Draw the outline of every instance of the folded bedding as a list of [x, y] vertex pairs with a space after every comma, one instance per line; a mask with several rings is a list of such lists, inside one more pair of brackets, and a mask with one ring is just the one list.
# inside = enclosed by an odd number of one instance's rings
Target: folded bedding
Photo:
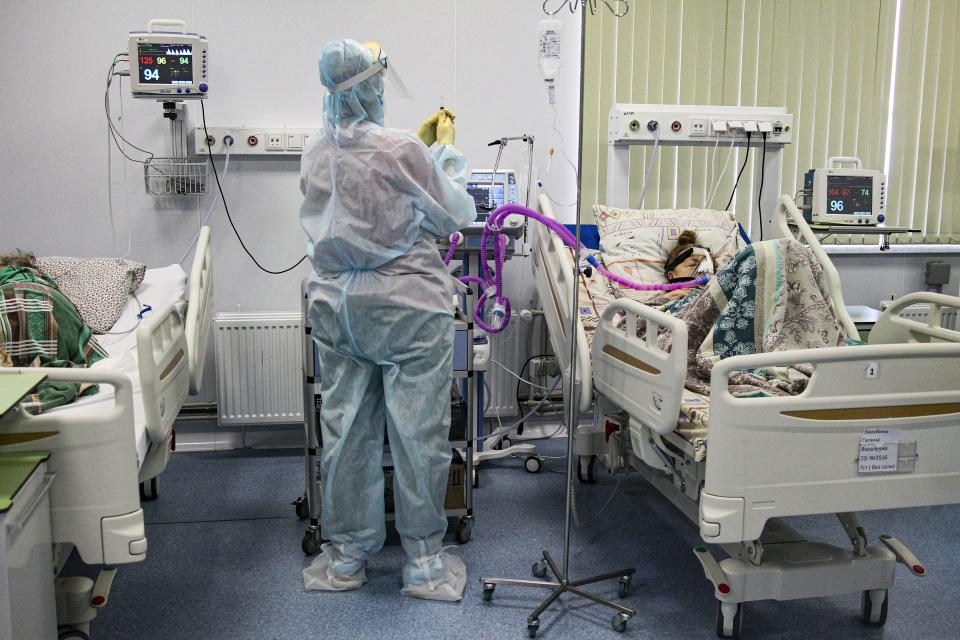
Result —
[[[101, 346], [70, 300], [62, 293], [51, 279], [32, 268], [20, 266], [7, 266], [0, 270], [0, 365], [14, 367], [88, 367], [107, 357], [107, 353]], [[55, 382], [42, 382], [35, 392], [24, 399], [23, 405], [26, 410], [35, 414], [71, 402], [80, 396], [96, 392], [96, 385]]]

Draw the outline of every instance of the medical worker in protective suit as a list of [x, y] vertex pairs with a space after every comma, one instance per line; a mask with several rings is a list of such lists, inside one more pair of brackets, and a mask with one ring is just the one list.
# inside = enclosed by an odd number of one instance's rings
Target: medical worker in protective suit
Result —
[[304, 198], [299, 219], [308, 237], [308, 253], [315, 271], [309, 282], [309, 316], [320, 359], [323, 503], [321, 529], [328, 542], [304, 575], [306, 589], [349, 590], [364, 585], [366, 561], [383, 546], [385, 534], [382, 456], [385, 425], [394, 467], [396, 524], [407, 559], [402, 571], [403, 595], [449, 601], [461, 599], [466, 578], [463, 560], [443, 550], [442, 539], [448, 526], [443, 507], [452, 452], [448, 442], [453, 341], [452, 284], [434, 241], [472, 223], [476, 214], [474, 199], [465, 191], [465, 160], [454, 147], [453, 114], [443, 109], [423, 122], [416, 135], [384, 126], [384, 81], [393, 71], [377, 44], [340, 40], [327, 44], [319, 61], [321, 82], [327, 90], [324, 100], [324, 130], [308, 143], [302, 158], [300, 183]]

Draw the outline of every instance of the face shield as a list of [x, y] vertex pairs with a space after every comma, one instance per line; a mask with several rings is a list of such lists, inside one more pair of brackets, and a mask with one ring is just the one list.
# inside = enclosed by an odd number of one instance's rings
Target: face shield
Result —
[[384, 82], [389, 81], [392, 90], [401, 96], [409, 96], [404, 85], [377, 43], [361, 44], [352, 40], [346, 39], [332, 42], [326, 45], [319, 60], [319, 71], [322, 84], [329, 91], [324, 97], [324, 112], [326, 128], [338, 145], [353, 136], [356, 125], [364, 121], [384, 126]]

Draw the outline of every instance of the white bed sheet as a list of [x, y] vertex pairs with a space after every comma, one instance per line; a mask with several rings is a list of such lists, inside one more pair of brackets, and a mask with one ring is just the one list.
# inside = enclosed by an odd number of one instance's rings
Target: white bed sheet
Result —
[[[91, 369], [106, 368], [124, 373], [132, 380], [135, 430], [138, 465], [142, 465], [149, 447], [149, 442], [146, 432], [137, 356], [136, 339], [137, 316], [143, 303], [157, 309], [169, 302], [182, 302], [186, 300], [187, 286], [187, 275], [179, 265], [172, 265], [163, 268], [147, 269], [143, 281], [135, 294], [140, 302], [131, 297], [118, 320], [109, 334], [98, 335], [97, 339], [111, 356], [94, 364]], [[68, 411], [74, 416], [96, 416], [113, 403], [114, 391], [111, 386], [101, 385], [100, 390], [95, 394], [81, 398], [70, 404], [52, 409], [47, 412]]]

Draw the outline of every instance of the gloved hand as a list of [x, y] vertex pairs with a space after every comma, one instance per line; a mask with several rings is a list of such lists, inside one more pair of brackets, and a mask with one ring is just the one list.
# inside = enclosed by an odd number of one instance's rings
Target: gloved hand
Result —
[[431, 115], [420, 124], [417, 130], [417, 135], [426, 146], [430, 147], [437, 140], [437, 123], [441, 112], [438, 112]]
[[438, 114], [438, 119], [436, 127], [436, 139], [439, 144], [444, 145], [452, 145], [455, 141], [455, 129], [454, 124], [455, 114], [447, 109], [442, 109]]

